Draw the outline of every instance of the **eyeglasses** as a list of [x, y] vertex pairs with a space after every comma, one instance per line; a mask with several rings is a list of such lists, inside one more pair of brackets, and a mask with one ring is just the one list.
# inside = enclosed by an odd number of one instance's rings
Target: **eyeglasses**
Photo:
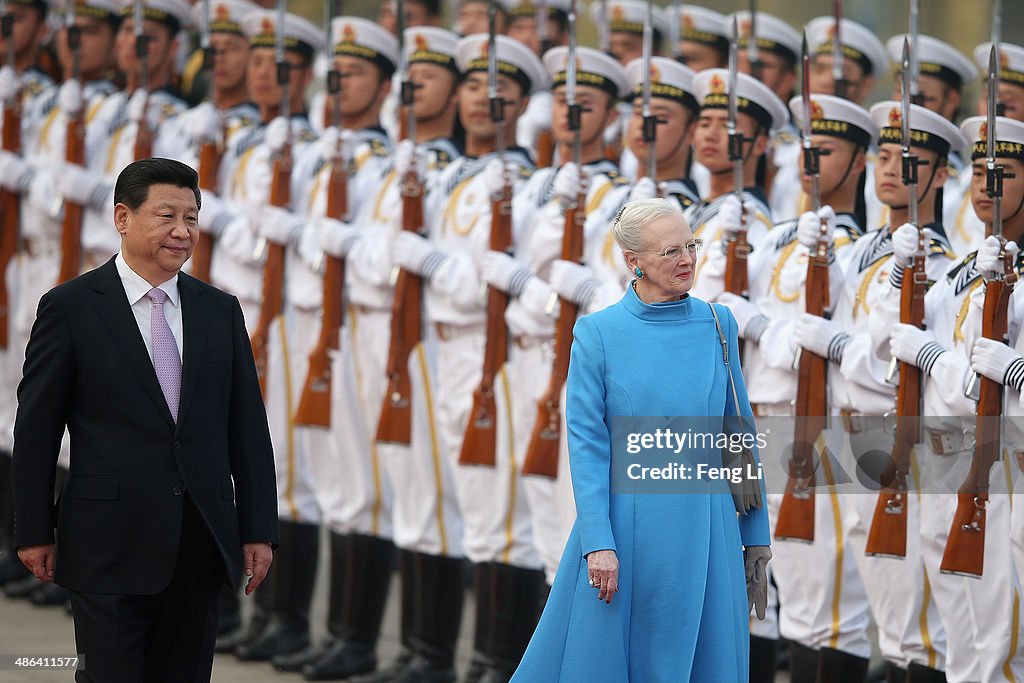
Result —
[[656, 252], [659, 257], [668, 261], [678, 260], [681, 257], [684, 247], [691, 257], [696, 257], [702, 248], [704, 243], [702, 239], [694, 239], [682, 246], [678, 245], [668, 247], [659, 252]]

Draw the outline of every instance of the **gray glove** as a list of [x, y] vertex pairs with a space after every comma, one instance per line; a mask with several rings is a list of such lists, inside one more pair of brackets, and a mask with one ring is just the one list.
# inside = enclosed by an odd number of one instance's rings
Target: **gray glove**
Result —
[[746, 583], [748, 602], [748, 610], [754, 607], [758, 620], [764, 620], [767, 603], [768, 584], [766, 574], [766, 566], [772, 555], [771, 551], [769, 546], [746, 546], [744, 550], [744, 559]]

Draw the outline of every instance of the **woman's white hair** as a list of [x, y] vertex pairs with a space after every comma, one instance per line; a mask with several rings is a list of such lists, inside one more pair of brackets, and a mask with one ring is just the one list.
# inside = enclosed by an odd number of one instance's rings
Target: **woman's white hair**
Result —
[[612, 232], [617, 243], [623, 251], [639, 252], [647, 248], [648, 241], [645, 234], [645, 228], [652, 222], [663, 217], [673, 215], [683, 215], [676, 203], [664, 198], [650, 198], [630, 201], [621, 208], [613, 224]]

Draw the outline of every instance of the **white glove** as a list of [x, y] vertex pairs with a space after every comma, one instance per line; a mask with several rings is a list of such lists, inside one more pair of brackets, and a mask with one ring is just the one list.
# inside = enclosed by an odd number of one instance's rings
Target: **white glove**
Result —
[[343, 258], [359, 240], [358, 229], [347, 223], [331, 218], [323, 217], [316, 220], [315, 228], [320, 249], [331, 256], [338, 258]]
[[25, 184], [21, 181], [24, 175], [32, 172], [32, 166], [21, 156], [12, 152], [0, 150], [0, 187], [11, 192], [20, 193]]
[[485, 252], [482, 264], [482, 278], [488, 284], [515, 297], [519, 297], [527, 284], [534, 276], [532, 272], [506, 253], [492, 250]]
[[221, 249], [233, 259], [239, 262], [247, 264], [255, 262], [254, 251], [257, 242], [249, 221], [245, 216], [239, 216], [226, 226], [218, 241], [218, 248]]
[[[999, 239], [994, 236], [989, 236], [984, 241], [978, 251], [975, 268], [981, 273], [985, 280], [991, 280], [1004, 275], [1004, 262], [1000, 255], [1001, 247]], [[1019, 248], [1016, 242], [1010, 241], [1005, 244], [1005, 252], [1011, 256], [1011, 262], [1015, 263]]]
[[552, 299], [557, 295], [550, 285], [538, 277], [532, 277], [526, 284], [518, 300], [526, 310], [536, 317], [548, 316], [553, 318], [557, 317], [559, 308], [558, 306], [551, 307]]
[[832, 321], [812, 314], [805, 313], [800, 316], [795, 327], [794, 335], [797, 345], [822, 357], [827, 358], [837, 363], [841, 362], [846, 345], [850, 339], [850, 335], [846, 334], [839, 325]]
[[427, 171], [427, 155], [415, 145], [412, 140], [407, 139], [400, 142], [395, 153], [395, 171], [399, 178], [404, 177], [412, 167], [415, 161], [415, 172], [418, 178], [423, 179]]
[[402, 230], [396, 236], [392, 248], [392, 262], [409, 271], [423, 276], [430, 280], [448, 257], [445, 254], [435, 249], [429, 240], [410, 231]]
[[729, 307], [737, 322], [739, 336], [757, 343], [768, 324], [769, 318], [763, 314], [757, 306], [746, 298], [728, 292], [724, 292], [718, 296], [717, 301]]
[[559, 199], [563, 205], [574, 202], [578, 196], [581, 188], [581, 169], [574, 163], [570, 162], [563, 165], [556, 173], [552, 188], [553, 196]]
[[146, 89], [138, 88], [132, 95], [128, 104], [128, 116], [129, 120], [135, 123], [142, 123], [145, 119], [149, 93]]
[[[339, 154], [340, 149], [339, 144], [339, 139], [340, 135], [337, 127], [329, 126], [323, 132], [320, 136], [317, 143], [320, 157], [327, 162], [333, 161]], [[347, 159], [344, 155], [340, 158]]]
[[658, 188], [653, 180], [646, 176], [639, 179], [630, 190], [628, 197], [628, 201], [633, 201], [653, 198], [657, 196], [657, 192]]
[[201, 102], [188, 116], [185, 121], [185, 130], [195, 144], [200, 144], [216, 142], [220, 137], [223, 126], [221, 114], [211, 102]]
[[227, 220], [234, 216], [229, 204], [214, 192], [207, 190], [202, 190], [202, 202], [198, 225], [201, 232], [215, 236], [219, 236], [225, 225]]
[[7, 102], [13, 101], [17, 96], [20, 84], [20, 79], [12, 66], [5, 64], [0, 70], [0, 101]]
[[622, 136], [621, 117], [605, 128], [603, 133], [604, 141], [606, 147], [618, 147], [622, 142]]
[[265, 135], [265, 142], [270, 150], [276, 154], [281, 152], [290, 140], [290, 127], [289, 123], [284, 117], [278, 116], [268, 124]]
[[281, 207], [267, 205], [261, 209], [258, 227], [258, 231], [261, 236], [270, 242], [280, 245], [287, 245], [293, 233], [302, 222], [301, 218], [289, 210]]
[[1009, 384], [1020, 391], [1020, 381], [1016, 369], [1024, 365], [1024, 359], [1015, 350], [1003, 343], [982, 337], [976, 340], [972, 349], [970, 358], [972, 371], [1001, 384]]
[[825, 224], [825, 234], [830, 250], [833, 246], [834, 240], [835, 213], [832, 208], [826, 205], [820, 208], [817, 214], [813, 212], [805, 212], [799, 219], [797, 229], [797, 237], [799, 242], [809, 250], [813, 251], [817, 246], [818, 239], [821, 234], [821, 224]]
[[65, 199], [74, 203], [85, 206], [89, 205], [98, 187], [102, 182], [102, 178], [93, 172], [82, 166], [66, 162], [62, 162], [59, 174], [61, 188]]
[[601, 287], [601, 283], [595, 276], [593, 271], [589, 268], [573, 262], [558, 259], [552, 262], [550, 274], [550, 285], [562, 298], [576, 303], [585, 308], [589, 305], [597, 290]]
[[945, 349], [939, 345], [931, 332], [909, 324], [897, 323], [891, 331], [889, 345], [891, 355], [899, 360], [916, 366], [926, 373], [930, 373], [935, 362]]
[[84, 105], [82, 89], [81, 83], [78, 79], [70, 78], [64, 81], [61, 85], [58, 92], [58, 104], [61, 110], [69, 117], [73, 117], [80, 113]]
[[917, 249], [918, 241], [918, 229], [909, 224], [903, 224], [892, 234], [893, 254], [894, 263], [901, 268], [908, 265]]
[[730, 195], [723, 203], [718, 214], [719, 227], [723, 230], [723, 243], [738, 232], [744, 227], [744, 221], [748, 226], [757, 212], [757, 205], [748, 199], [741, 204], [738, 198], [734, 195]]
[[490, 197], [495, 197], [500, 195], [504, 187], [505, 171], [504, 164], [498, 159], [492, 159], [485, 167], [481, 173], [485, 187]]

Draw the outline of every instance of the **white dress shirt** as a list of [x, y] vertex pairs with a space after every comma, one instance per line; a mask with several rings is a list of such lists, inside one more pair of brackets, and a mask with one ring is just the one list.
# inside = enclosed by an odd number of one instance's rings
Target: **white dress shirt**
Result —
[[[151, 326], [151, 302], [147, 295], [153, 287], [130, 267], [119, 252], [114, 260], [130, 305], [151, 360], [153, 360], [153, 350]], [[165, 318], [174, 337], [177, 345], [179, 356], [183, 361], [183, 327], [178, 285], [178, 274], [158, 287], [168, 294], [163, 309]]]

